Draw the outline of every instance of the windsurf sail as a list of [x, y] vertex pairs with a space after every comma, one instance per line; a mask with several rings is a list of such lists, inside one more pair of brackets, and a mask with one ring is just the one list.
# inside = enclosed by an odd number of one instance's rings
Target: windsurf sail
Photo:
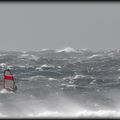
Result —
[[3, 87], [4, 89], [15, 90], [17, 86], [15, 85], [15, 81], [13, 76], [10, 70], [8, 69], [4, 71], [4, 76], [3, 81], [4, 79]]

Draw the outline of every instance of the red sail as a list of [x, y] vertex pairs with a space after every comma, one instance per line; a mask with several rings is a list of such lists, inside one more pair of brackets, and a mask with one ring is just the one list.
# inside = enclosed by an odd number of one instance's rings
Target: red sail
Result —
[[3, 75], [4, 82], [3, 87], [6, 88], [13, 88], [15, 83], [14, 78], [10, 70], [5, 70], [4, 73], [4, 77]]
[[13, 76], [9, 75], [5, 75], [7, 76], [4, 76], [4, 80], [14, 80]]

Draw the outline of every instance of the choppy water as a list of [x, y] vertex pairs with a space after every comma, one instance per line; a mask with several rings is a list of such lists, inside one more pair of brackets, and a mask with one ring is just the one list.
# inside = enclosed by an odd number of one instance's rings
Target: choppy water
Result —
[[[81, 53], [55, 53], [49, 51], [49, 57], [44, 53], [39, 54], [38, 56], [34, 53], [37, 57], [40, 56], [40, 59], [36, 60], [31, 60], [28, 55], [26, 58], [20, 58], [20, 55], [24, 53], [18, 54], [13, 52], [5, 55], [4, 57], [0, 58], [1, 63], [8, 63], [12, 66], [11, 70], [16, 80], [16, 84], [18, 87], [18, 91], [15, 93], [8, 93], [2, 90], [2, 86], [1, 84], [0, 99], [0, 117], [19, 118], [29, 118], [33, 117], [46, 118], [50, 117], [61, 118], [79, 118], [88, 117], [94, 118], [98, 117], [120, 118], [120, 82], [119, 78], [120, 74], [119, 67], [120, 69], [120, 62], [119, 64], [120, 59], [119, 55], [116, 51], [111, 58], [110, 54], [108, 56], [104, 53], [100, 53], [104, 56], [96, 58], [89, 58], [96, 53], [86, 52], [81, 55]], [[0, 73], [1, 77], [2, 82], [2, 76], [3, 70], [1, 69]], [[51, 53], [54, 57], [51, 58]], [[11, 59], [10, 58], [14, 59], [14, 63]], [[14, 56], [15, 57], [9, 57]]]

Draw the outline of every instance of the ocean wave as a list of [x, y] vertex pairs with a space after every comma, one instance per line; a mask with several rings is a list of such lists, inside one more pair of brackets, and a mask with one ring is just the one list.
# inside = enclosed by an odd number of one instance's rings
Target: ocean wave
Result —
[[74, 48], [70, 47], [66, 47], [66, 48], [59, 50], [55, 51], [58, 52], [68, 52], [66, 53], [71, 52], [77, 52]]
[[85, 110], [81, 110], [69, 112], [53, 111], [46, 110], [46, 111], [41, 112], [37, 112], [27, 113], [26, 116], [23, 116], [23, 118], [26, 117], [35, 118], [118, 118], [120, 117], [120, 113], [119, 111], [111, 110], [99, 110], [95, 111]]

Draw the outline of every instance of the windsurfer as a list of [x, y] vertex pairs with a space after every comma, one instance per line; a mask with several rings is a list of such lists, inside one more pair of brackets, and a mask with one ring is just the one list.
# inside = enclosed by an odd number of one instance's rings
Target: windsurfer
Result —
[[7, 68], [4, 72], [4, 86], [3, 87], [8, 90], [16, 92], [15, 91], [17, 90], [17, 86], [15, 85], [15, 81], [13, 76], [11, 72], [9, 67], [7, 67]]

